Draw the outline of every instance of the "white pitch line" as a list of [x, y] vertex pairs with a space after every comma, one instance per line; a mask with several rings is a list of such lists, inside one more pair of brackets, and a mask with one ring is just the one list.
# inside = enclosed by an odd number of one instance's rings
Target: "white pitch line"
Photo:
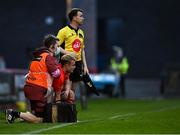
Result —
[[128, 113], [126, 114], [118, 115], [107, 118], [110, 119], [116, 119], [122, 117], [126, 117], [134, 115], [136, 115], [136, 113]]
[[180, 106], [170, 106], [172, 107], [161, 108], [156, 110], [148, 111], [148, 113], [156, 112], [160, 112], [168, 110], [171, 110], [175, 109], [180, 108]]
[[40, 129], [41, 130], [37, 130], [23, 134], [21, 135], [27, 135], [40, 133], [46, 131], [58, 128], [60, 128], [64, 127], [75, 124], [77, 123], [65, 123], [63, 124], [57, 125], [52, 127]]
[[28, 135], [35, 134], [50, 130], [58, 128], [60, 128], [72, 125], [79, 123], [84, 123], [89, 122], [100, 121], [104, 119], [92, 119], [94, 120], [89, 120], [79, 121], [76, 123], [60, 123], [60, 125], [52, 126], [54, 127], [45, 128], [38, 130], [33, 131], [26, 133], [20, 135]]
[[[106, 119], [95, 119], [89, 120], [79, 121], [76, 123], [66, 123], [54, 126], [47, 128], [45, 128], [41, 129], [26, 133], [20, 135], [27, 135], [36, 134], [46, 131], [58, 128], [62, 128], [68, 126], [80, 123], [92, 122], [97, 121], [103, 121], [108, 119], [110, 120], [120, 118], [132, 116], [137, 115], [137, 113], [133, 113], [134, 112], [130, 113], [124, 114], [112, 116]], [[148, 111], [142, 112], [145, 113], [159, 112], [163, 111], [175, 109], [180, 107], [180, 106], [173, 106], [171, 107], [163, 108], [155, 110]]]
[[[52, 127], [46, 128], [41, 129], [26, 133], [22, 134], [23, 135], [27, 135], [36, 134], [46, 131], [58, 128], [60, 128], [68, 126], [75, 124], [81, 123], [85, 123], [97, 121], [103, 121], [107, 119], [93, 119], [91, 120], [78, 121], [77, 123], [66, 123], [58, 125]], [[120, 117], [127, 117], [133, 115], [135, 115], [135, 113], [126, 113], [128, 114], [117, 115], [107, 118], [110, 119], [114, 119]]]

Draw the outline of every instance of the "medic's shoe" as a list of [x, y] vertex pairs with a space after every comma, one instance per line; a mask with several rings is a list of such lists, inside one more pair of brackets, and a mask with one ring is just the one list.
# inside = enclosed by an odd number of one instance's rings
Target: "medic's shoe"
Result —
[[15, 115], [14, 117], [12, 111], [14, 110], [10, 109], [6, 109], [6, 120], [8, 124], [9, 122], [9, 124], [14, 122], [15, 118]]

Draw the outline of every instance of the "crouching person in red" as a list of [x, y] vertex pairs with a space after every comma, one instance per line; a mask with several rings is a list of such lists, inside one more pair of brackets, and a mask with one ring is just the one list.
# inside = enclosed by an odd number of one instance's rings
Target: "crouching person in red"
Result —
[[70, 103], [74, 103], [74, 93], [71, 89], [72, 84], [70, 83], [72, 83], [69, 79], [70, 72], [71, 74], [75, 68], [75, 59], [72, 55], [68, 54], [63, 56], [62, 56], [61, 60], [61, 64], [59, 64], [59, 67], [61, 75], [57, 78], [54, 79], [53, 84], [52, 86], [55, 92], [55, 100], [56, 102], [60, 101], [65, 100]]
[[6, 112], [6, 119], [8, 123], [13, 123], [15, 119], [16, 118], [20, 118], [26, 121], [34, 123], [38, 123], [43, 122], [44, 114], [45, 108], [46, 110], [47, 100], [48, 94], [51, 89], [53, 78], [55, 78], [60, 76], [60, 71], [58, 67], [58, 64], [54, 56], [54, 55], [57, 50], [58, 41], [59, 41], [55, 36], [51, 35], [47, 35], [44, 39], [42, 47], [37, 49], [33, 52], [33, 59], [30, 65], [28, 74], [26, 76], [26, 80], [24, 88], [24, 92], [26, 97], [30, 102], [31, 109], [31, 113], [29, 112], [19, 112], [11, 109], [7, 109]]
[[[46, 122], [77, 122], [77, 115], [75, 103], [75, 95], [73, 90], [72, 92], [72, 83], [69, 79], [69, 75], [72, 73], [75, 68], [75, 58], [70, 54], [65, 54], [67, 55], [63, 55], [61, 59], [61, 64], [59, 64], [60, 74], [61, 75], [57, 78], [55, 78], [52, 85], [55, 93], [55, 104], [49, 104], [49, 108], [47, 108], [47, 114]], [[48, 113], [49, 114], [51, 115], [48, 116]]]

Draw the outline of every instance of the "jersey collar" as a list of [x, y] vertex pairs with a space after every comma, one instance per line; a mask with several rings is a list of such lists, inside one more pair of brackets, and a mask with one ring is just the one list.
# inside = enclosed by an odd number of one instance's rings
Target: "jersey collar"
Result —
[[79, 28], [79, 26], [77, 29], [73, 28], [69, 23], [68, 27], [73, 30], [75, 30], [76, 34], [78, 32]]

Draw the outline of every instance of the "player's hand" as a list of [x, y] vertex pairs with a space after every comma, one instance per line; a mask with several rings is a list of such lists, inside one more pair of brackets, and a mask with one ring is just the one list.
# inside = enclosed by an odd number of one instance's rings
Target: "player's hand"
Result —
[[44, 95], [45, 98], [49, 97], [52, 93], [53, 92], [53, 88], [51, 87], [50, 86], [47, 90], [45, 97]]
[[75, 101], [75, 95], [74, 91], [70, 90], [68, 100], [69, 103], [73, 104]]
[[69, 90], [65, 90], [67, 91], [63, 91], [61, 94], [61, 99], [63, 100], [67, 100], [69, 95]]
[[54, 54], [55, 56], [59, 55], [61, 51], [60, 47], [57, 47], [57, 48]]

